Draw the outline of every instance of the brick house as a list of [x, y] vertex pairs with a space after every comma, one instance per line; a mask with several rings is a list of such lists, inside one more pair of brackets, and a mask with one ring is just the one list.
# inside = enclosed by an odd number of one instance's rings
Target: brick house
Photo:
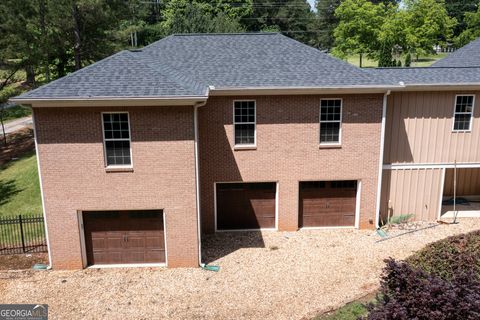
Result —
[[[169, 267], [194, 267], [201, 263], [201, 235], [206, 233], [245, 230], [266, 230], [293, 231], [303, 228], [376, 228], [388, 214], [413, 213], [417, 219], [437, 220], [443, 195], [443, 180], [438, 178], [436, 169], [444, 176], [453, 159], [447, 151], [437, 151], [439, 131], [446, 130], [457, 139], [468, 139], [468, 145], [456, 150], [459, 165], [480, 163], [477, 132], [478, 109], [473, 113], [475, 91], [480, 89], [480, 65], [410, 69], [360, 69], [277, 33], [243, 34], [173, 35], [139, 50], [123, 51], [14, 99], [18, 103], [31, 105], [33, 110], [39, 170], [51, 265], [57, 269], [113, 265], [165, 265]], [[444, 121], [455, 129], [436, 126], [428, 115], [439, 116], [435, 104], [451, 111]], [[421, 183], [432, 188], [428, 193], [418, 189], [409, 199], [398, 196]], [[428, 117], [429, 129], [418, 133], [419, 123], [410, 131], [410, 120], [424, 124]], [[400, 184], [398, 176], [408, 173], [417, 177]], [[428, 145], [437, 158], [422, 150]], [[420, 145], [403, 146], [414, 141]]]

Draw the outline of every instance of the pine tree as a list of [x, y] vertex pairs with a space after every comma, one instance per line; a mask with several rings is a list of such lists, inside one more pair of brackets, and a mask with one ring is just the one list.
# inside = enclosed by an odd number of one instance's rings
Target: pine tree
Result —
[[335, 15], [335, 11], [341, 3], [341, 0], [319, 0], [316, 2], [317, 16], [317, 20], [315, 26], [317, 36], [315, 40], [314, 45], [322, 49], [331, 49], [334, 45], [335, 40], [334, 37], [334, 31], [338, 24], [338, 19]]

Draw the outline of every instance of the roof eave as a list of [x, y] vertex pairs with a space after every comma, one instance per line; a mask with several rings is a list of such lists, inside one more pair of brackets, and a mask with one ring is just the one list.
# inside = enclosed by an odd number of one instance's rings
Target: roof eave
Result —
[[199, 102], [203, 102], [207, 100], [208, 96], [160, 96], [156, 97], [73, 97], [51, 98], [26, 98], [19, 97], [10, 99], [9, 101], [20, 104], [29, 105], [33, 107], [84, 107], [89, 106], [93, 107], [118, 106], [183, 106], [194, 105]]
[[408, 91], [427, 91], [425, 90], [434, 91], [440, 91], [471, 90], [480, 90], [480, 83], [429, 83], [431, 84], [425, 83], [419, 83], [415, 84], [406, 84], [399, 90]]
[[389, 90], [399, 89], [404, 87], [399, 85], [379, 85], [377, 86], [350, 86], [328, 87], [210, 87], [209, 94], [211, 96], [223, 96], [246, 95], [293, 95], [316, 94], [339, 94], [343, 93], [345, 94], [352, 93], [350, 94], [359, 93], [384, 93]]

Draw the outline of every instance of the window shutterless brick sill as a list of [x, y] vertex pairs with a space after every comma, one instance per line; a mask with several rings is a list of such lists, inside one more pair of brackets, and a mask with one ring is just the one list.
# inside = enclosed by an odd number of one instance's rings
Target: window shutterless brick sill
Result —
[[320, 144], [319, 147], [321, 149], [337, 149], [342, 148], [342, 145], [340, 144]]
[[105, 170], [107, 173], [110, 172], [132, 172], [134, 171], [133, 167], [106, 167]]
[[250, 145], [247, 145], [243, 146], [234, 146], [234, 150], [256, 150], [257, 148], [257, 146], [252, 146], [254, 145], [248, 146]]

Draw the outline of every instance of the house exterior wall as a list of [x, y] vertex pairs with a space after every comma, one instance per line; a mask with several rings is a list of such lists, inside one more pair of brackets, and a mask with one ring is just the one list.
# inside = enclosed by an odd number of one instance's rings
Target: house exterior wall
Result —
[[[474, 115], [471, 132], [452, 132], [453, 126], [453, 118], [455, 103], [455, 95], [460, 94], [475, 94], [478, 99], [480, 92], [446, 91], [442, 92], [394, 92], [388, 98], [387, 121], [386, 129], [384, 163], [388, 164], [395, 163], [411, 164], [430, 163], [453, 163], [456, 159], [457, 163], [480, 163], [480, 107], [474, 105]], [[476, 99], [475, 103], [478, 104], [480, 100]]]
[[[59, 269], [83, 267], [82, 263], [80, 233], [77, 213], [82, 210], [123, 210], [164, 209], [166, 223], [166, 237], [167, 263], [169, 267], [198, 267], [197, 216], [196, 212], [193, 107], [188, 107], [62, 108], [43, 108], [34, 108], [36, 131], [45, 205], [53, 267]], [[115, 111], [128, 111], [130, 119], [133, 172], [106, 172], [104, 158], [101, 112], [113, 112]]]
[[[204, 232], [209, 233], [214, 231], [215, 207], [214, 182], [278, 182], [278, 230], [298, 230], [299, 182], [309, 180], [361, 180], [360, 228], [374, 228], [379, 159], [383, 94], [366, 95], [320, 96], [316, 95], [294, 96], [210, 97], [206, 105], [200, 108], [199, 115], [201, 198], [202, 226]], [[255, 100], [257, 120], [256, 150], [234, 150], [233, 115], [233, 100]], [[343, 98], [341, 148], [319, 148], [319, 111], [321, 98]]]
[[437, 221], [441, 204], [440, 201], [442, 195], [443, 169], [399, 169], [397, 170], [383, 170], [382, 191], [380, 213], [380, 222], [383, 223], [387, 222], [389, 217], [404, 215], [414, 215], [414, 219], [420, 221]]
[[[456, 196], [480, 196], [480, 168], [462, 168], [457, 170], [456, 177], [457, 181], [456, 188]], [[446, 170], [445, 177], [445, 182], [443, 196], [454, 196], [454, 169], [451, 168]]]
[[[384, 170], [382, 185], [381, 208], [381, 216], [384, 222], [387, 215], [413, 214], [415, 220], [437, 220], [444, 182], [443, 178], [445, 167], [455, 162], [467, 164], [480, 163], [480, 108], [474, 104], [472, 125], [470, 132], [453, 132], [455, 100], [456, 95], [465, 94], [474, 94], [477, 98], [480, 92], [468, 91], [445, 91], [441, 92], [394, 92], [389, 96], [387, 114], [385, 142], [384, 164], [397, 166], [391, 170]], [[447, 173], [445, 180], [451, 178]], [[408, 164], [408, 169], [401, 167]], [[480, 100], [475, 99], [475, 104]]]

